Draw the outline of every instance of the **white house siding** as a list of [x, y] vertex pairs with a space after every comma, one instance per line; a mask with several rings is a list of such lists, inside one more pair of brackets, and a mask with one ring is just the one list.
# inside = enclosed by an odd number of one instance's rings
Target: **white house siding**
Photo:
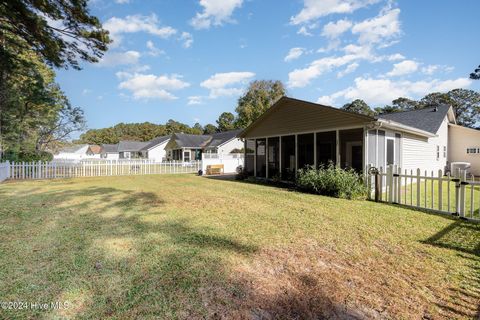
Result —
[[167, 144], [168, 140], [148, 150], [148, 158], [149, 160], [153, 160], [156, 162], [160, 162], [164, 160], [166, 160], [166, 154], [165, 147]]
[[475, 175], [480, 176], [480, 153], [472, 154], [467, 154], [467, 148], [480, 148], [480, 131], [478, 130], [453, 125], [449, 127], [449, 145], [448, 156], [450, 162], [469, 162], [471, 165], [470, 172]]
[[79, 160], [83, 159], [87, 157], [86, 152], [89, 146], [87, 145], [84, 146], [74, 152], [61, 152], [53, 157], [54, 159], [69, 160]]
[[[423, 175], [425, 170], [430, 174], [433, 169], [435, 177], [439, 169], [444, 171], [447, 165], [447, 157], [445, 157], [443, 150], [444, 146], [448, 148], [448, 122], [446, 117], [437, 133], [438, 137], [429, 138], [421, 137], [405, 133], [403, 136], [402, 146], [403, 150], [402, 154], [403, 158], [401, 164], [402, 169], [412, 170], [416, 171], [417, 168], [421, 169]], [[440, 149], [440, 154], [437, 160], [437, 145]]]
[[240, 149], [244, 148], [244, 144], [240, 139], [236, 138], [235, 138], [222, 145], [219, 146], [217, 152], [219, 154], [230, 154], [232, 150], [237, 149], [241, 150]]
[[110, 160], [118, 160], [119, 158], [119, 153], [107, 153], [105, 158], [105, 154], [104, 157], [101, 159]]

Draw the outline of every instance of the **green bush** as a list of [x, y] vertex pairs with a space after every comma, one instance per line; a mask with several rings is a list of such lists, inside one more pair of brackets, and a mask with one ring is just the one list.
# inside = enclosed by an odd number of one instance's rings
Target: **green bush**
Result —
[[299, 170], [296, 181], [296, 184], [299, 189], [307, 192], [340, 198], [347, 199], [365, 199], [367, 195], [367, 189], [364, 183], [362, 176], [354, 171], [353, 169], [347, 169], [345, 170], [337, 167], [330, 163], [328, 166], [317, 169], [310, 167], [305, 169]]
[[51, 153], [43, 151], [26, 151], [14, 152], [8, 151], [4, 153], [0, 162], [8, 160], [9, 161], [20, 162], [25, 161], [23, 162], [42, 161], [50, 161], [53, 159], [53, 155]]

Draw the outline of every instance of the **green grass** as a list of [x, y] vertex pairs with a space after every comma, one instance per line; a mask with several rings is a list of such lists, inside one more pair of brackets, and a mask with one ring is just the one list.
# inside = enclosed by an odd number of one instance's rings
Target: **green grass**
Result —
[[[442, 184], [442, 192], [441, 203], [439, 198], [440, 190], [439, 181], [434, 181], [432, 185], [432, 180], [422, 180], [420, 184], [420, 189], [419, 206], [422, 208], [437, 210], [454, 213], [456, 212], [455, 206], [456, 192], [456, 183], [444, 181]], [[480, 215], [479, 211], [480, 207], [480, 186], [468, 185], [465, 188], [465, 217], [476, 219], [480, 219]], [[401, 198], [399, 203], [409, 205], [417, 206], [417, 183], [410, 183], [410, 179], [407, 181], [411, 184], [403, 185], [401, 188]], [[383, 194], [383, 199], [388, 201], [386, 193]], [[416, 178], [411, 181], [416, 182]]]
[[96, 178], [6, 183], [0, 186], [0, 301], [22, 301], [44, 303], [69, 301], [68, 307], [60, 310], [0, 310], [0, 318], [17, 319], [56, 318], [106, 319], [157, 318], [167, 319], [224, 318], [335, 318], [348, 316], [370, 318], [471, 318], [478, 316], [480, 297], [480, 225], [385, 204], [363, 201], [350, 201], [294, 192], [269, 186], [232, 181], [221, 181], [186, 174]]

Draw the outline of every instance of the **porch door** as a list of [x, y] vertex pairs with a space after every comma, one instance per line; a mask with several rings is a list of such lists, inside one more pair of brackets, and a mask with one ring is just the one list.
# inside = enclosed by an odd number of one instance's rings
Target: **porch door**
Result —
[[363, 149], [362, 145], [354, 145], [353, 144], [351, 154], [352, 152], [352, 168], [358, 172], [362, 171], [362, 164], [363, 154], [362, 149]]

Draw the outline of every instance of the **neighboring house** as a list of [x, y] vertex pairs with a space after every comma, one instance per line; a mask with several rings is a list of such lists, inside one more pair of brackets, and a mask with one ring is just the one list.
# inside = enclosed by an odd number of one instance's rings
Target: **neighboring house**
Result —
[[[297, 170], [308, 165], [319, 166], [332, 162], [343, 168], [353, 168], [360, 172], [369, 164], [376, 167], [385, 167], [389, 165], [397, 165], [404, 170], [425, 170], [429, 172], [448, 169], [447, 164], [452, 161], [468, 161], [466, 151], [458, 153], [455, 157], [449, 153], [450, 146], [460, 143], [464, 136], [453, 130], [472, 130], [463, 128], [457, 129], [454, 112], [451, 107], [443, 105], [433, 108], [381, 115], [377, 117], [371, 117], [301, 100], [283, 97], [247, 128], [240, 133], [239, 137], [245, 139], [245, 169], [248, 174], [260, 177], [272, 178], [277, 177], [283, 180], [290, 180], [294, 178]], [[480, 137], [480, 132], [473, 130], [472, 136]], [[475, 137], [468, 142], [474, 145]], [[476, 166], [471, 172], [478, 170]]]
[[476, 176], [480, 176], [480, 130], [473, 129], [453, 124], [449, 124], [449, 130], [448, 139], [449, 141], [448, 158], [450, 162], [467, 162], [471, 164], [470, 172]]
[[214, 153], [221, 157], [226, 154], [230, 154], [231, 151], [235, 149], [240, 149], [244, 146], [240, 139], [235, 136], [242, 130], [234, 130], [208, 135], [197, 135], [176, 133], [172, 135], [165, 148], [168, 160], [182, 161], [201, 160], [203, 152], [210, 153]]
[[101, 150], [102, 150], [101, 146], [97, 145], [90, 145], [87, 149], [86, 154], [86, 158], [91, 159], [100, 159], [101, 157]]
[[101, 158], [107, 160], [117, 160], [119, 159], [118, 144], [103, 144], [101, 147]]
[[61, 149], [58, 154], [54, 155], [53, 158], [57, 160], [79, 160], [87, 158], [87, 154], [86, 154], [89, 147], [89, 145], [87, 144], [79, 144], [81, 145], [76, 145], [69, 147]]
[[161, 136], [153, 139], [147, 142], [147, 144], [142, 150], [146, 152], [146, 155], [149, 160], [152, 160], [156, 162], [161, 162], [165, 160], [166, 160], [166, 153], [165, 148], [171, 136], [169, 135], [167, 136]]
[[130, 141], [121, 141], [118, 143], [118, 147], [119, 159], [143, 159], [147, 158], [147, 151], [143, 149], [147, 146], [148, 142]]

